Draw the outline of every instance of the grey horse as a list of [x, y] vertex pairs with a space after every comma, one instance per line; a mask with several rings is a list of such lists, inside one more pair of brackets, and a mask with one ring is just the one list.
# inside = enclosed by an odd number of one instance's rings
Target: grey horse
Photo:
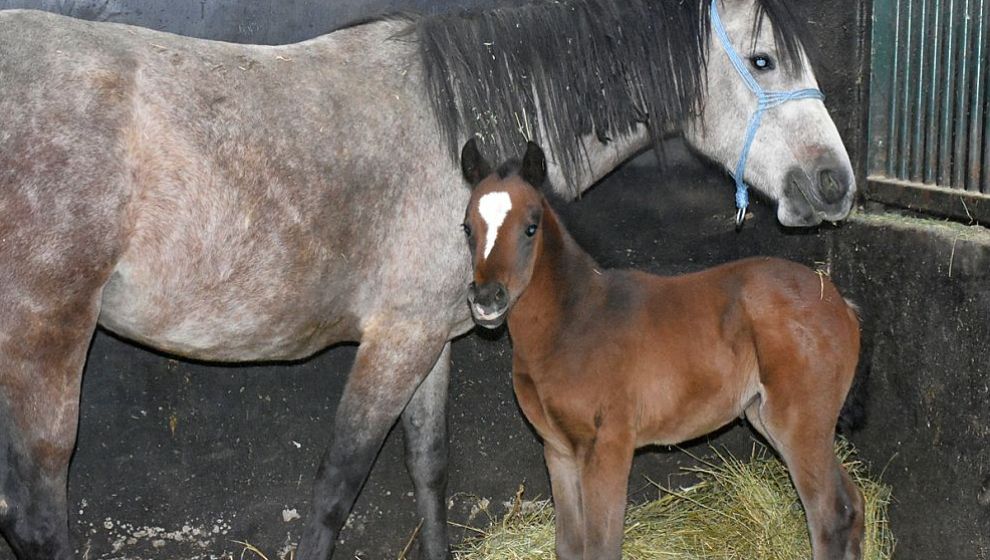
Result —
[[[71, 559], [67, 518], [66, 473], [76, 438], [81, 378], [89, 343], [98, 324], [121, 336], [179, 356], [229, 362], [301, 359], [342, 340], [361, 343], [338, 407], [327, 451], [316, 474], [311, 511], [299, 548], [300, 560], [326, 559], [389, 428], [401, 417], [422, 527], [421, 555], [432, 559], [448, 557], [445, 500], [447, 436], [445, 421], [450, 341], [473, 327], [465, 300], [471, 269], [459, 225], [468, 196], [455, 159], [462, 141], [475, 134], [492, 159], [527, 136], [547, 146], [550, 178], [563, 195], [575, 196], [632, 155], [666, 134], [681, 131], [698, 151], [728, 169], [736, 162], [755, 100], [710, 35], [707, 0], [692, 2], [566, 0], [465, 15], [383, 18], [289, 46], [249, 46], [186, 38], [124, 25], [86, 22], [35, 11], [0, 11], [0, 529], [19, 559]], [[778, 203], [779, 222], [800, 227], [847, 216], [855, 189], [847, 153], [821, 100], [805, 98], [768, 111], [752, 145], [744, 181]], [[787, 90], [817, 85], [796, 22], [783, 0], [718, 0], [728, 34], [766, 89]]]

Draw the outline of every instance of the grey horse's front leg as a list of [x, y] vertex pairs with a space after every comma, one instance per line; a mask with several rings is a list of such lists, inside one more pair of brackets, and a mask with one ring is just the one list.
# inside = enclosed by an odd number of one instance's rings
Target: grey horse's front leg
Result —
[[448, 342], [429, 375], [421, 384], [403, 413], [402, 418], [405, 436], [406, 464], [414, 483], [417, 508], [423, 522], [419, 537], [420, 557], [426, 560], [442, 560], [450, 558], [447, 535], [446, 498], [448, 443], [446, 409], [450, 364], [450, 343]]
[[[68, 469], [77, 434], [81, 382], [85, 360], [99, 312], [97, 281], [80, 274], [78, 270], [91, 270], [90, 264], [72, 263], [71, 271], [63, 275], [40, 266], [33, 268], [3, 252], [12, 243], [0, 244], [0, 262], [13, 272], [0, 291], [0, 457], [0, 531], [19, 560], [71, 560], [74, 556], [69, 537], [67, 494]], [[72, 278], [84, 277], [73, 286]]]
[[390, 323], [387, 328], [365, 333], [338, 407], [332, 432], [332, 442], [319, 467], [314, 485], [311, 514], [298, 551], [298, 560], [327, 560], [331, 556], [341, 527], [346, 519], [388, 432], [395, 423], [417, 388], [436, 363], [446, 342], [446, 335], [423, 331], [422, 325]]

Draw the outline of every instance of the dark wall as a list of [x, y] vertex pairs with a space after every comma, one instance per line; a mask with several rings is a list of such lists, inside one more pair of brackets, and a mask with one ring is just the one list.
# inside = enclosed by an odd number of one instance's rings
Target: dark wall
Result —
[[[576, 236], [605, 266], [633, 266], [665, 274], [687, 271], [751, 254], [782, 255], [816, 267], [829, 266], [837, 284], [863, 307], [865, 331], [873, 346], [870, 415], [866, 429], [853, 438], [865, 458], [894, 486], [893, 527], [901, 541], [897, 558], [981, 558], [990, 552], [990, 512], [977, 499], [980, 483], [988, 473], [990, 294], [990, 245], [985, 230], [868, 213], [839, 226], [787, 232], [774, 223], [772, 207], [756, 199], [753, 218], [739, 234], [732, 228], [732, 187], [725, 174], [698, 161], [680, 143], [672, 143], [662, 170], [648, 153], [617, 171], [562, 213]], [[301, 528], [291, 512], [306, 513], [310, 485], [354, 350], [350, 345], [333, 349], [303, 363], [277, 366], [219, 367], [172, 360], [98, 332], [85, 373], [80, 439], [70, 479], [71, 521], [81, 556], [92, 558], [206, 558], [241, 552], [236, 540], [252, 542], [274, 559], [284, 543], [297, 541]], [[523, 482], [529, 496], [549, 493], [539, 445], [516, 408], [509, 381], [511, 350], [506, 339], [472, 334], [454, 343], [450, 406], [452, 519], [460, 523], [484, 523], [486, 514], [475, 510], [480, 498], [489, 500], [495, 514]], [[44, 7], [87, 18], [129, 22], [200, 37], [270, 43], [299, 40], [393, 7], [451, 8], [461, 2], [395, 1], [226, 1], [102, 0], [95, 2], [0, 0], [0, 7]], [[864, 159], [865, 31], [869, 1], [802, 2], [823, 55], [819, 76], [828, 104], [858, 168]], [[391, 434], [342, 536], [337, 558], [395, 558], [416, 526], [410, 484], [402, 463], [401, 432]], [[679, 453], [655, 449], [638, 457], [630, 489], [642, 497], [645, 477], [663, 480], [687, 459]], [[744, 453], [751, 443], [749, 429], [735, 425], [713, 441]], [[705, 441], [691, 447], [703, 455]]]
[[[88, 20], [124, 23], [195, 37], [245, 43], [278, 44], [301, 41], [370, 17], [404, 11], [427, 13], [495, 4], [495, 0], [453, 0], [441, 2], [434, 0], [0, 0], [0, 9], [21, 8], [41, 9]], [[503, 3], [521, 3], [517, 0]]]

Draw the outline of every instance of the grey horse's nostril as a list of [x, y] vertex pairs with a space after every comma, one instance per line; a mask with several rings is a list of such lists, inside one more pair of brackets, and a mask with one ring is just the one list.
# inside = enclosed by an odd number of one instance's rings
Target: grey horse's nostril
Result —
[[843, 199], [847, 190], [840, 181], [838, 181], [832, 171], [827, 169], [819, 172], [819, 186], [822, 199], [829, 204], [833, 204]]

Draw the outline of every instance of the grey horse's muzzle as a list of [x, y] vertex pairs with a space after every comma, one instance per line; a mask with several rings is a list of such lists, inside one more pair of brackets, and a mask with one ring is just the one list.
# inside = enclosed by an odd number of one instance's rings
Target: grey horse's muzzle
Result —
[[847, 217], [852, 207], [855, 196], [855, 180], [848, 168], [836, 162], [821, 162], [809, 172], [797, 167], [791, 169], [786, 176], [782, 196], [778, 202], [777, 220], [783, 225], [793, 227], [804, 227], [817, 225], [823, 221], [838, 221]]

